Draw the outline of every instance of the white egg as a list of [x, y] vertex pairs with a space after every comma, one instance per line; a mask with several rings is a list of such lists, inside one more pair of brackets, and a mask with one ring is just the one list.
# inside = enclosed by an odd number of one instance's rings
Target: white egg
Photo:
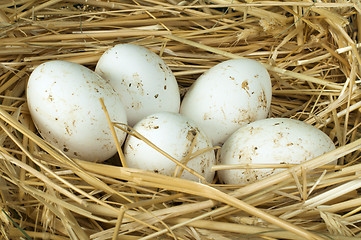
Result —
[[180, 102], [180, 96], [177, 82], [171, 70], [160, 57], [148, 49], [144, 47], [132, 44], [118, 44], [105, 52], [98, 61], [95, 71], [105, 79], [109, 81], [114, 88], [118, 93], [126, 109], [129, 125], [132, 126], [140, 120], [148, 115], [158, 112], [164, 111], [173, 112], [179, 112]]
[[225, 61], [211, 68], [197, 79], [186, 94], [181, 105], [180, 113], [195, 121], [200, 127], [204, 129], [211, 139], [214, 145], [220, 145], [236, 130], [243, 125], [253, 121], [266, 118], [269, 114], [272, 93], [270, 76], [267, 71], [259, 62], [249, 59], [235, 59]]
[[[190, 120], [180, 114], [167, 112], [162, 112], [148, 116], [137, 123], [134, 127], [134, 129], [158, 147], [179, 161], [184, 160], [190, 150], [192, 142], [195, 141], [194, 147], [192, 153], [202, 149], [211, 148], [212, 144], [205, 134]], [[170, 176], [173, 176], [177, 165], [169, 159], [143, 141], [135, 137], [128, 135], [124, 147], [124, 151], [127, 167], [142, 169]], [[211, 182], [215, 173], [211, 171], [211, 167], [216, 163], [214, 150], [210, 150], [190, 160], [186, 165], [200, 174], [205, 177], [206, 181]], [[197, 177], [185, 170], [184, 170], [180, 178], [197, 181]]]
[[[282, 118], [271, 118], [256, 121], [242, 127], [230, 136], [221, 148], [220, 160], [220, 164], [298, 164], [316, 157], [334, 149], [335, 145], [332, 141], [325, 133], [313, 126], [297, 120]], [[231, 170], [222, 170], [218, 172], [220, 179], [227, 184], [248, 184], [267, 177], [285, 169], [233, 169]]]
[[[117, 150], [105, 115], [100, 103], [99, 99], [103, 98], [112, 121], [126, 123], [126, 115], [125, 110], [117, 94], [110, 84], [109, 84], [97, 74], [84, 66], [78, 64], [65, 61], [50, 61], [40, 65], [32, 72], [27, 85], [27, 102], [33, 120], [39, 132], [43, 138], [69, 156], [91, 161], [103, 161], [114, 155]], [[117, 136], [122, 144], [127, 134], [120, 130], [117, 130]]]

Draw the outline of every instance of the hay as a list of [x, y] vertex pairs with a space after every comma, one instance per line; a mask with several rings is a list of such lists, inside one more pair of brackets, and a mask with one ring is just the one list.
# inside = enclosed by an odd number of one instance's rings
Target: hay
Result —
[[[360, 74], [361, 58], [359, 53], [361, 34], [361, 4], [357, 1], [257, 1], [215, 0], [210, 1], [150, 0], [101, 1], [93, 0], [3, 0], [0, 4], [0, 126], [2, 130], [0, 134], [0, 199], [1, 239], [144, 239], [360, 239], [360, 208], [361, 134], [361, 87]], [[273, 93], [271, 117], [287, 117], [301, 120], [320, 128], [335, 142], [337, 149], [300, 165], [267, 166], [243, 165], [238, 168], [287, 168], [287, 170], [247, 186], [222, 185], [217, 182], [208, 185], [117, 166], [122, 162], [122, 149], [118, 146], [119, 156], [104, 164], [97, 164], [69, 158], [39, 137], [30, 117], [25, 98], [25, 89], [28, 76], [35, 67], [45, 61], [59, 59], [80, 63], [92, 69], [103, 52], [117, 43], [133, 43], [147, 47], [161, 56], [174, 72], [183, 94], [197, 77], [212, 66], [227, 59], [245, 57], [259, 60], [269, 71], [272, 78]], [[306, 173], [312, 170], [322, 172], [316, 180]], [[340, 164], [336, 168], [326, 165], [337, 158]], [[109, 122], [111, 129], [125, 127]], [[214, 166], [215, 171], [228, 166]]]

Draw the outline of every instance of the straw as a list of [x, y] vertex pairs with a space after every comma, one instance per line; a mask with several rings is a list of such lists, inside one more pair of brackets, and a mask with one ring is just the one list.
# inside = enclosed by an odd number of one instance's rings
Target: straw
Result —
[[[0, 233], [10, 239], [29, 237], [35, 239], [156, 239], [224, 239], [246, 238], [269, 239], [359, 239], [361, 235], [360, 224], [360, 206], [361, 138], [361, 57], [359, 52], [361, 33], [361, 5], [356, 1], [260, 1], [216, 0], [212, 1], [148, 0], [107, 1], [89, 0], [21, 0], [17, 1], [5, 0], [0, 2], [0, 193]], [[187, 162], [208, 151], [214, 151], [219, 161], [220, 145], [195, 151], [196, 140], [192, 144], [186, 157], [178, 161], [128, 126], [112, 121], [104, 104], [103, 109], [119, 153], [103, 163], [92, 163], [70, 158], [57, 147], [43, 139], [34, 124], [27, 106], [26, 86], [30, 73], [41, 63], [52, 60], [65, 60], [81, 64], [93, 70], [100, 56], [110, 47], [124, 43], [131, 43], [146, 47], [161, 57], [175, 74], [182, 98], [199, 76], [215, 65], [228, 59], [249, 58], [259, 61], [270, 73], [272, 84], [272, 97], [270, 117], [285, 117], [299, 120], [319, 128], [335, 143], [336, 149], [301, 164], [258, 164], [218, 165], [211, 167], [216, 176], [212, 183], [201, 183], [204, 177], [187, 166]], [[114, 127], [145, 142], [178, 166], [172, 177], [135, 169], [126, 168], [122, 147], [117, 139]], [[246, 185], [227, 185], [220, 182], [217, 176], [219, 170], [240, 168], [249, 171], [256, 169], [283, 169], [280, 173]], [[201, 182], [192, 182], [180, 178], [182, 171], [188, 171], [199, 178]], [[338, 166], [328, 165], [337, 159]]]
[[111, 120], [107, 109], [105, 105], [104, 100], [105, 99], [101, 98], [99, 99], [103, 110], [106, 116], [107, 121], [113, 137], [113, 139], [115, 143], [118, 153], [120, 159], [122, 164], [122, 166], [126, 167], [127, 166], [125, 161], [121, 146], [118, 139], [114, 126]]

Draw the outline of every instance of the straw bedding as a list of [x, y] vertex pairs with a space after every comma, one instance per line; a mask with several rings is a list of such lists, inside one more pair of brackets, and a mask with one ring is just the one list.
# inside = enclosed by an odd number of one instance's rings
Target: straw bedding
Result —
[[[49, 0], [1, 0], [0, 5], [0, 128], [0, 175], [1, 239], [197, 239], [360, 239], [360, 194], [361, 105], [360, 74], [361, 58], [359, 52], [361, 33], [361, 3], [357, 1], [272, 1], [200, 0], [192, 1], [170, 0]], [[68, 158], [39, 137], [28, 112], [25, 96], [26, 81], [34, 67], [45, 61], [59, 59], [79, 63], [93, 69], [100, 55], [108, 48], [119, 43], [133, 43], [147, 47], [161, 56], [174, 72], [183, 94], [199, 75], [219, 62], [232, 58], [246, 57], [258, 60], [266, 66], [272, 78], [273, 93], [271, 117], [284, 117], [298, 119], [316, 126], [330, 136], [338, 149], [300, 165], [292, 166], [279, 174], [246, 186], [232, 186], [220, 184], [217, 180], [212, 184], [208, 185], [121, 167], [118, 155], [103, 164], [91, 163]], [[308, 172], [315, 169], [320, 172], [319, 178], [313, 179]], [[333, 168], [326, 165], [337, 158], [340, 164]], [[249, 165], [244, 168], [258, 167]]]

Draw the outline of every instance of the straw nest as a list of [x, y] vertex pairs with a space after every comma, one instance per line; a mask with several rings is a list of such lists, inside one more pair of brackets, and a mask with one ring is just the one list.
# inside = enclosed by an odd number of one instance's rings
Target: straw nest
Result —
[[[206, 0], [185, 1], [177, 0], [1, 0], [0, 5], [0, 91], [1, 97], [0, 120], [0, 167], [1, 239], [196, 239], [360, 239], [361, 199], [357, 191], [361, 187], [360, 172], [361, 129], [360, 125], [361, 105], [360, 74], [361, 58], [358, 50], [361, 37], [361, 5], [359, 1], [266, 1]], [[28, 77], [36, 65], [49, 60], [60, 59], [82, 64], [93, 69], [102, 52], [118, 43], [133, 43], [147, 47], [161, 56], [173, 71], [183, 92], [202, 73], [219, 62], [232, 58], [246, 57], [258, 60], [266, 66], [272, 78], [273, 92], [271, 116], [299, 119], [317, 127], [329, 135], [336, 145], [337, 149], [300, 165], [291, 166], [283, 172], [246, 186], [227, 186], [216, 182], [208, 185], [117, 166], [119, 157], [103, 164], [90, 163], [67, 157], [40, 138], [32, 122], [26, 105], [25, 90]], [[315, 180], [307, 173], [315, 168], [323, 174]], [[337, 158], [340, 164], [333, 168], [325, 166]], [[249, 165], [244, 168], [258, 167]]]

